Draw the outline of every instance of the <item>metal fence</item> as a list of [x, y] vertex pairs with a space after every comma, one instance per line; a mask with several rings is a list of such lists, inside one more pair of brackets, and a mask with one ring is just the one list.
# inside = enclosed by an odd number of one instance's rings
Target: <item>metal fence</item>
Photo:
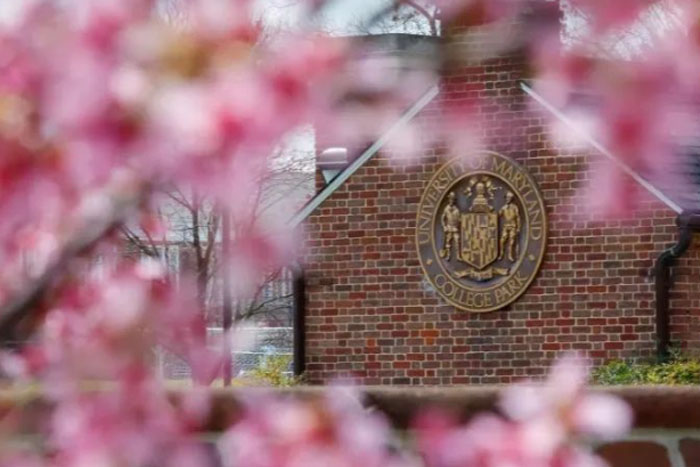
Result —
[[[293, 327], [259, 327], [250, 326], [236, 329], [232, 336], [232, 376], [241, 377], [260, 367], [266, 358], [273, 357], [289, 357], [290, 362], [288, 371], [292, 373], [293, 340], [294, 336]], [[163, 378], [169, 380], [190, 380], [192, 373], [189, 364], [182, 358], [162, 348], [155, 349], [155, 364], [159, 375]], [[207, 329], [209, 346], [216, 351], [222, 348], [223, 328], [216, 327]]]

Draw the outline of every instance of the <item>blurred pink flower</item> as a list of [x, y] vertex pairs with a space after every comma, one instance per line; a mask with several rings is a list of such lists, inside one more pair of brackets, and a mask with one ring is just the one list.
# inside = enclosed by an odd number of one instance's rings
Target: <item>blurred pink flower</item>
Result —
[[618, 398], [600, 393], [588, 394], [585, 389], [588, 372], [587, 363], [581, 358], [569, 355], [555, 363], [546, 382], [542, 384], [522, 384], [509, 387], [504, 391], [500, 405], [508, 419], [492, 414], [478, 415], [466, 425], [460, 426], [453, 419], [437, 413], [427, 413], [417, 421], [419, 447], [429, 466], [440, 467], [495, 467], [505, 465], [515, 467], [604, 466], [605, 462], [570, 442], [580, 436], [601, 439], [609, 439], [621, 436], [630, 428], [632, 415], [628, 406]]
[[326, 399], [318, 402], [307, 402], [299, 400], [264, 397], [252, 397], [248, 405], [244, 417], [227, 431], [219, 444], [225, 466], [276, 467], [329, 466], [350, 467], [409, 467], [417, 464], [391, 450], [392, 437], [388, 424], [379, 414], [366, 411], [352, 394], [345, 393], [342, 388], [328, 390]]
[[618, 0], [614, 2], [610, 2], [605, 0], [570, 0], [573, 6], [580, 9], [589, 15], [595, 28], [600, 31], [605, 31], [614, 28], [622, 27], [637, 19], [642, 11], [653, 4], [653, 0]]
[[[432, 71], [408, 78], [368, 64], [352, 75], [348, 42], [299, 33], [264, 41], [259, 23], [251, 17], [251, 0], [194, 0], [182, 3], [187, 21], [173, 25], [153, 15], [156, 0], [77, 0], [65, 2], [27, 1], [17, 19], [0, 27], [0, 153], [0, 300], [6, 303], [49, 268], [53, 260], [85, 230], [109, 220], [101, 242], [81, 249], [102, 252], [110, 266], [101, 277], [84, 277], [89, 262], [79, 254], [54, 279], [39, 310], [43, 321], [35, 343], [0, 359], [0, 365], [8, 376], [39, 381], [56, 407], [46, 428], [49, 446], [45, 457], [17, 457], [7, 462], [20, 466], [206, 466], [210, 460], [194, 436], [210, 405], [205, 393], [189, 393], [176, 408], [151, 370], [149, 358], [155, 345], [165, 347], [190, 363], [197, 383], [209, 384], [220, 371], [222, 357], [207, 346], [205, 321], [196, 299], [195, 279], [184, 277], [176, 288], [154, 264], [122, 262], [110, 247], [114, 228], [129, 215], [141, 221], [147, 233], [163, 233], [147, 215], [155, 188], [172, 184], [186, 186], [229, 209], [239, 232], [232, 244], [232, 272], [243, 297], [261, 274], [290, 261], [293, 237], [280, 226], [254, 223], [254, 203], [269, 168], [270, 155], [289, 131], [309, 122], [334, 130], [350, 143], [373, 141], [436, 80]], [[569, 358], [557, 364], [545, 386], [519, 386], [505, 392], [502, 406], [509, 419], [483, 414], [467, 425], [432, 414], [418, 422], [420, 447], [429, 466], [557, 466], [597, 466], [601, 461], [571, 443], [577, 436], [618, 437], [630, 423], [629, 409], [614, 397], [584, 393], [585, 370]], [[252, 397], [243, 418], [228, 430], [219, 446], [227, 465], [262, 467], [340, 466], [365, 467], [421, 465], [410, 455], [398, 453], [387, 421], [335, 388], [323, 402]], [[563, 80], [556, 92], [562, 102], [572, 87], [589, 82], [602, 96], [600, 136], [632, 167], [659, 169], [658, 153], [667, 150], [663, 133], [670, 125], [669, 87], [697, 97], [697, 67], [684, 57], [700, 57], [695, 24], [683, 54], [629, 66], [627, 75], [587, 57], [568, 55], [554, 61], [550, 42], [540, 64], [544, 74]], [[487, 125], [478, 118], [478, 106], [500, 109], [480, 98], [481, 88], [456, 88], [461, 107], [444, 106], [444, 137], [462, 152], [481, 143], [465, 129]], [[463, 26], [513, 20], [524, 2], [507, 0], [439, 1], [444, 13]], [[626, 0], [614, 3], [597, 0], [578, 4], [592, 14], [597, 31], [627, 24], [650, 2]], [[399, 135], [398, 151], [422, 149], [426, 141], [411, 133]], [[33, 262], [36, 270], [28, 274], [26, 262]]]
[[[589, 394], [586, 390], [589, 364], [586, 360], [576, 355], [569, 354], [555, 362], [546, 381], [542, 384], [521, 383], [511, 386], [505, 390], [500, 404], [506, 415], [517, 421], [534, 421], [543, 418], [557, 424], [562, 439], [572, 435], [588, 435], [604, 439], [619, 437], [630, 429], [632, 421], [632, 413], [628, 406], [618, 398], [600, 393]], [[598, 424], [595, 419], [602, 413], [609, 413], [607, 417], [601, 417]]]

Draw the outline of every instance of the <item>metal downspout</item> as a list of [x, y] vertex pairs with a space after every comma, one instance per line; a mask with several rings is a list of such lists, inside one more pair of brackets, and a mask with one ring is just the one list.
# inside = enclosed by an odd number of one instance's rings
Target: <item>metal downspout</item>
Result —
[[700, 216], [696, 213], [683, 212], [677, 217], [676, 221], [679, 231], [677, 243], [660, 254], [657, 259], [654, 270], [655, 278], [656, 317], [657, 357], [661, 362], [669, 358], [670, 336], [670, 298], [671, 276], [671, 266], [688, 248], [692, 242], [693, 232], [698, 230], [700, 226]]
[[301, 376], [305, 371], [306, 352], [305, 325], [305, 316], [306, 312], [305, 307], [306, 302], [305, 297], [305, 280], [303, 268], [300, 265], [294, 268], [293, 287], [293, 368], [294, 376]]

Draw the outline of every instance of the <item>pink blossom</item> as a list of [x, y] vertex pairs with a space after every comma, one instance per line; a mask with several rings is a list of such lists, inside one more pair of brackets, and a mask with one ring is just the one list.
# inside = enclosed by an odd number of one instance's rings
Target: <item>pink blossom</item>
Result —
[[572, 0], [571, 3], [576, 7], [587, 13], [592, 19], [594, 27], [600, 30], [606, 30], [612, 28], [625, 26], [637, 18], [642, 11], [654, 2], [651, 0], [619, 0], [614, 2], [610, 2], [605, 0]]
[[219, 445], [226, 466], [247, 465], [253, 467], [291, 467], [332, 465], [341, 467], [382, 466], [409, 467], [416, 464], [406, 458], [390, 453], [391, 438], [387, 422], [379, 414], [366, 412], [355, 398], [342, 393], [342, 389], [329, 390], [327, 399], [316, 402], [252, 397], [243, 418], [227, 431]]
[[515, 467], [550, 466], [601, 466], [606, 464], [593, 455], [571, 444], [571, 440], [581, 436], [603, 439], [611, 439], [623, 435], [631, 426], [631, 411], [625, 403], [615, 397], [599, 393], [588, 394], [584, 389], [588, 373], [586, 362], [577, 356], [566, 356], [555, 363], [546, 382], [538, 385], [525, 383], [507, 388], [503, 394], [500, 405], [507, 419], [493, 414], [479, 415], [462, 427], [453, 419], [437, 413], [427, 413], [417, 423], [419, 446], [429, 465], [442, 467], [481, 466], [485, 467], [506, 465]]
[[[575, 434], [591, 435], [601, 438], [615, 437], [624, 434], [631, 426], [632, 414], [629, 408], [619, 399], [602, 394], [587, 394], [585, 389], [588, 373], [588, 362], [575, 355], [568, 355], [554, 363], [547, 380], [543, 385], [521, 384], [510, 387], [505, 391], [501, 406], [506, 414], [514, 420], [535, 420], [542, 416], [548, 418], [554, 415], [561, 424], [562, 435]], [[606, 411], [616, 417], [601, 417], [598, 425], [596, 422], [597, 416]]]
[[[123, 261], [116, 253], [115, 229], [129, 219], [151, 234], [163, 234], [148, 212], [154, 207], [154, 189], [172, 184], [189, 187], [230, 211], [236, 230], [230, 262], [239, 297], [248, 294], [260, 276], [292, 260], [294, 237], [279, 224], [256, 222], [254, 204], [269, 169], [270, 156], [289, 131], [314, 121], [322, 131], [333, 129], [350, 142], [375, 141], [437, 78], [430, 70], [412, 76], [387, 74], [385, 68], [359, 66], [358, 74], [349, 73], [353, 51], [348, 42], [299, 33], [263, 41], [248, 0], [192, 0], [184, 5], [187, 21], [173, 25], [153, 15], [155, 0], [49, 1], [28, 1], [16, 19], [0, 29], [0, 263], [0, 302], [9, 303], [46, 273], [58, 269], [47, 281], [41, 303], [32, 309], [36, 341], [0, 359], [4, 372], [18, 382], [36, 381], [54, 406], [44, 427], [48, 446], [42, 456], [11, 455], [4, 466], [206, 466], [211, 461], [196, 438], [210, 407], [207, 395], [200, 390], [184, 395], [179, 406], [172, 404], [161, 382], [152, 374], [149, 356], [155, 346], [164, 347], [190, 363], [196, 383], [209, 384], [220, 372], [222, 356], [207, 346], [204, 317], [196, 298], [195, 278], [183, 277], [176, 287], [154, 263]], [[600, 461], [570, 443], [577, 435], [616, 437], [629, 425], [629, 410], [613, 397], [584, 393], [585, 371], [568, 360], [556, 365], [548, 382], [542, 387], [520, 386], [507, 392], [501, 405], [509, 419], [490, 414], [477, 417], [468, 426], [430, 414], [420, 422], [419, 444], [429, 466], [594, 466]], [[396, 440], [383, 416], [363, 409], [355, 398], [335, 389], [321, 401], [297, 401], [271, 397], [251, 397], [242, 419], [229, 428], [218, 446], [226, 464], [257, 467], [336, 466], [370, 467], [419, 465], [414, 455], [395, 453]], [[686, 95], [698, 97], [696, 67], [659, 53], [651, 62], [631, 66], [610, 81], [605, 64], [575, 56], [540, 64], [543, 74], [564, 80], [557, 92], [563, 102], [572, 86], [590, 82], [604, 98], [599, 136], [634, 168], [659, 168], [655, 153], [668, 150], [663, 132], [672, 122], [667, 87], [678, 87]], [[460, 108], [445, 108], [444, 138], [463, 150], [480, 144], [463, 130], [485, 124], [478, 117], [480, 107], [496, 107], [470, 88]], [[523, 2], [493, 1], [437, 2], [460, 25], [511, 21]], [[600, 29], [626, 24], [646, 2], [625, 1], [610, 7], [597, 0], [586, 5]], [[107, 265], [103, 274], [88, 275], [90, 253], [101, 253]], [[399, 150], [429, 144], [409, 132]], [[104, 226], [97, 239], [73, 246], [98, 226]], [[700, 55], [695, 35], [683, 51], [693, 57]]]

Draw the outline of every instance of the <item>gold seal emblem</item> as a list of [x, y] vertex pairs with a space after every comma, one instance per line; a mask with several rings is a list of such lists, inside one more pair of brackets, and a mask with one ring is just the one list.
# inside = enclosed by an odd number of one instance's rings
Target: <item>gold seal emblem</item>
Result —
[[494, 311], [511, 303], [523, 294], [534, 278], [543, 259], [546, 243], [547, 230], [545, 206], [537, 185], [522, 166], [508, 158], [494, 152], [482, 152], [469, 157], [456, 157], [440, 167], [430, 181], [421, 199], [417, 219], [417, 248], [423, 271], [435, 290], [449, 303], [461, 309], [476, 312]]

